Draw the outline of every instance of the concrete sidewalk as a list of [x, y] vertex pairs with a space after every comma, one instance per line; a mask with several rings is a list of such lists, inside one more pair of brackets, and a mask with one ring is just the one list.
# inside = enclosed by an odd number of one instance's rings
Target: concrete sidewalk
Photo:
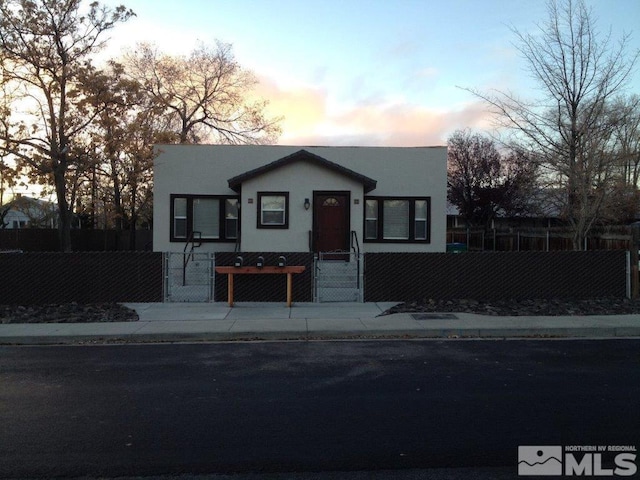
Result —
[[233, 309], [225, 303], [146, 303], [125, 305], [136, 310], [140, 321], [134, 322], [93, 323], [6, 324], [0, 325], [0, 344], [46, 344], [124, 342], [170, 342], [189, 341], [346, 339], [355, 338], [477, 338], [578, 337], [604, 338], [640, 337], [640, 315], [533, 317], [518, 316], [498, 317], [464, 313], [420, 314], [405, 313], [379, 316], [386, 310], [397, 303], [296, 303], [290, 309], [282, 304], [264, 303], [237, 303]]

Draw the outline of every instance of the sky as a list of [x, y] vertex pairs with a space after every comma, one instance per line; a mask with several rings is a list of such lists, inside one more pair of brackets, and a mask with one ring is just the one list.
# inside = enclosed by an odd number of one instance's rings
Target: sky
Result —
[[[465, 89], [513, 91], [525, 97], [532, 95], [534, 86], [514, 45], [516, 38], [512, 29], [531, 34], [548, 17], [545, 0], [180, 0], [108, 0], [100, 2], [111, 6], [121, 4], [135, 11], [136, 17], [112, 30], [107, 54], [114, 56], [142, 41], [154, 43], [163, 51], [176, 55], [187, 54], [200, 42], [213, 45], [216, 40], [231, 44], [237, 61], [258, 78], [257, 93], [269, 102], [268, 114], [284, 117], [279, 143], [285, 145], [415, 146], [445, 145], [448, 137], [456, 130], [490, 131], [493, 123], [485, 105]], [[618, 40], [624, 32], [632, 35], [631, 48], [640, 50], [640, 0], [585, 0], [596, 18], [598, 29]], [[631, 80], [629, 92], [640, 94], [640, 67]]]

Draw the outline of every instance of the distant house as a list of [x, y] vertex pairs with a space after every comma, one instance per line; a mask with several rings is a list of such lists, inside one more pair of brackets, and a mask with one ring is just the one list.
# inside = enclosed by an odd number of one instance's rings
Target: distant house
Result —
[[[549, 211], [542, 211], [535, 214], [533, 213], [524, 215], [508, 216], [498, 213], [487, 228], [500, 230], [519, 229], [545, 229], [564, 225], [558, 214], [550, 213], [552, 209], [546, 209]], [[466, 221], [456, 206], [447, 202], [447, 230], [460, 229], [466, 229], [468, 225]], [[477, 229], [482, 227], [471, 227]]]
[[154, 165], [154, 251], [182, 252], [186, 243], [196, 238], [202, 252], [332, 252], [351, 251], [356, 244], [361, 252], [444, 252], [446, 231], [446, 147], [418, 147], [412, 148], [181, 145], [160, 145]]
[[54, 203], [29, 197], [18, 195], [11, 201], [0, 207], [0, 220], [2, 223], [1, 227], [7, 229], [36, 228], [57, 228], [58, 221], [57, 208]]

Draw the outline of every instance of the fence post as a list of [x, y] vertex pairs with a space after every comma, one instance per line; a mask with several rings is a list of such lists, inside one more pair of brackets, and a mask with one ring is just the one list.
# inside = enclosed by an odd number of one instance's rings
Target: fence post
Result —
[[550, 232], [547, 228], [546, 235], [546, 251], [548, 252], [550, 249]]
[[209, 255], [209, 302], [214, 302], [215, 300], [215, 252], [210, 252]]
[[630, 256], [631, 260], [631, 266], [630, 270], [631, 274], [631, 298], [636, 299], [639, 297], [640, 290], [639, 265], [638, 267], [639, 259], [639, 255], [638, 251], [640, 247], [640, 222], [635, 222], [631, 227], [632, 238], [631, 245], [631, 252]]
[[169, 291], [169, 262], [170, 252], [162, 252], [163, 274], [163, 296], [162, 303], [167, 302], [168, 297], [170, 292]]

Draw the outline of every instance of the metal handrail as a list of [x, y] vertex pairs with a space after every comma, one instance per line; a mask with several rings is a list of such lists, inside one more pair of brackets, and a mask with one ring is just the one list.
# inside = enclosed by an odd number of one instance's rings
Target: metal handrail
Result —
[[353, 230], [351, 232], [351, 247], [354, 252], [359, 256], [360, 252], [359, 239], [358, 241], [357, 231]]
[[[186, 269], [190, 259], [193, 253], [194, 248], [202, 246], [202, 233], [199, 231], [192, 231], [187, 239], [187, 241], [183, 250], [183, 280], [182, 285], [185, 286], [186, 284]], [[199, 244], [195, 245], [195, 237], [196, 233], [198, 236], [198, 243]], [[191, 247], [189, 253], [187, 253], [187, 249], [191, 242]]]
[[[354, 251], [356, 255], [355, 256], [356, 265], [357, 271], [357, 279], [356, 281], [358, 290], [360, 290], [360, 248], [357, 233], [354, 229], [351, 232], [351, 247]], [[355, 245], [353, 244], [355, 239]]]

